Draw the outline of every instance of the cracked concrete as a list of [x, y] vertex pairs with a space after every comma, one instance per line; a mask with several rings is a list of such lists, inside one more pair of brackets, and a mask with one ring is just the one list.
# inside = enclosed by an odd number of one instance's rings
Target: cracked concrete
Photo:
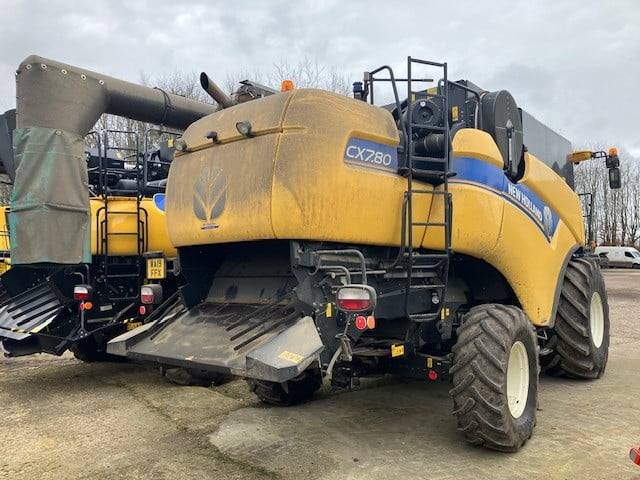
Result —
[[250, 394], [242, 380], [213, 388], [176, 386], [162, 379], [154, 369], [128, 364], [84, 364], [67, 355], [60, 358], [41, 356], [0, 360], [0, 478], [25, 479], [139, 478], [144, 479], [222, 478], [229, 479], [279, 478], [332, 479], [386, 479], [399, 478], [466, 479], [487, 478], [604, 479], [619, 478], [640, 480], [640, 469], [628, 460], [629, 447], [640, 446], [640, 422], [636, 421], [640, 384], [637, 380], [640, 367], [640, 271], [606, 271], [611, 308], [612, 336], [609, 367], [602, 380], [587, 382], [543, 378], [541, 382], [538, 425], [531, 441], [518, 454], [501, 454], [468, 446], [456, 432], [446, 385], [384, 379], [365, 382], [362, 389], [336, 393], [325, 387], [313, 401], [293, 408], [264, 407]]

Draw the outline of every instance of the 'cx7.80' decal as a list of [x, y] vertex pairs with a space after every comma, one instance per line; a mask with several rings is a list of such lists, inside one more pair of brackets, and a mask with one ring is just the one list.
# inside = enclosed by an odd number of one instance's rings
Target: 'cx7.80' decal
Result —
[[344, 159], [346, 163], [363, 167], [392, 172], [396, 172], [398, 167], [397, 149], [393, 147], [375, 142], [356, 138], [351, 138], [348, 143], [345, 150]]

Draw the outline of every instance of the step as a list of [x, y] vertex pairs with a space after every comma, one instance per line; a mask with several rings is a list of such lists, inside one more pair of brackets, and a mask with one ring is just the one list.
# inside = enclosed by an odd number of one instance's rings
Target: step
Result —
[[437, 312], [425, 314], [412, 314], [408, 316], [411, 321], [418, 322], [422, 322], [431, 321], [439, 318], [441, 314], [439, 309]]
[[141, 276], [142, 275], [138, 273], [126, 274], [111, 274], [107, 273], [104, 277], [108, 279], [119, 278], [137, 278]]
[[421, 124], [413, 123], [409, 123], [410, 128], [413, 129], [426, 130], [430, 132], [434, 132], [441, 133], [445, 132], [446, 128], [447, 127], [431, 126], [426, 126]]
[[415, 227], [418, 226], [423, 226], [428, 227], [432, 226], [436, 227], [445, 227], [449, 225], [449, 223], [443, 222], [411, 222], [410, 225]]
[[419, 161], [437, 163], [443, 164], [447, 163], [447, 158], [445, 157], [433, 157], [417, 155], [411, 155], [410, 158], [411, 161]]
[[434, 284], [430, 285], [410, 285], [410, 289], [413, 290], [426, 290], [445, 289], [447, 285], [443, 284]]

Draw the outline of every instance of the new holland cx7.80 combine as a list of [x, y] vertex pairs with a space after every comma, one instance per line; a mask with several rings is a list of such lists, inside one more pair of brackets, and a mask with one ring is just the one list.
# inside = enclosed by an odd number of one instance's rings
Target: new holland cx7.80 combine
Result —
[[[335, 386], [349, 386], [355, 378], [389, 373], [431, 381], [451, 379], [454, 410], [461, 431], [470, 442], [499, 450], [516, 451], [530, 436], [535, 425], [539, 366], [551, 373], [582, 378], [600, 378], [606, 366], [609, 338], [608, 301], [598, 266], [584, 259], [584, 231], [580, 201], [573, 189], [573, 159], [571, 144], [519, 109], [508, 91], [486, 92], [468, 81], [449, 82], [446, 65], [409, 58], [407, 78], [397, 81], [387, 66], [368, 73], [354, 88], [354, 99], [314, 89], [291, 90], [228, 107], [193, 122], [175, 143], [177, 151], [168, 176], [165, 210], [169, 239], [177, 249], [184, 284], [176, 295], [167, 295], [159, 283], [142, 286], [141, 301], [158, 305], [145, 324], [108, 342], [108, 353], [161, 364], [242, 376], [263, 401], [284, 406], [309, 398], [325, 379]], [[383, 83], [394, 91], [391, 105], [374, 106], [374, 94]], [[441, 80], [428, 86], [412, 72], [417, 68], [437, 70]], [[399, 82], [407, 83], [407, 95], [398, 94]], [[28, 226], [17, 221], [13, 228], [26, 230]]]
[[[529, 438], [535, 425], [539, 364], [550, 373], [597, 379], [605, 370], [609, 339], [608, 300], [598, 266], [582, 257], [585, 238], [580, 201], [573, 189], [573, 161], [585, 156], [571, 156], [571, 144], [519, 109], [508, 91], [486, 92], [467, 81], [449, 82], [446, 65], [408, 59], [407, 96], [401, 98], [391, 68], [385, 67], [366, 74], [363, 83], [354, 84], [354, 99], [312, 89], [289, 91], [223, 110], [193, 123], [176, 143], [178, 151], [168, 178], [166, 215], [170, 240], [177, 248], [186, 283], [172, 313], [111, 341], [108, 350], [138, 359], [229, 373], [247, 378], [252, 390], [265, 402], [290, 405], [309, 397], [329, 377], [333, 385], [349, 386], [353, 378], [388, 373], [430, 380], [451, 379], [454, 410], [460, 429], [470, 442], [501, 450], [517, 450]], [[411, 75], [414, 66], [440, 69], [442, 79], [428, 90]], [[374, 87], [384, 80], [394, 88], [394, 102], [384, 107], [374, 106]], [[161, 287], [144, 286], [147, 302], [160, 301]]]

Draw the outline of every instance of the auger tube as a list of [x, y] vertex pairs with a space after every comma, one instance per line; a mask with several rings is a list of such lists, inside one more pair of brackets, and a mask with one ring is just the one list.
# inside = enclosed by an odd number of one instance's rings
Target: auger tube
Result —
[[17, 104], [17, 122], [14, 138], [16, 173], [11, 201], [10, 226], [13, 264], [74, 264], [90, 262], [90, 214], [87, 172], [82, 138], [90, 131], [102, 114], [107, 113], [181, 130], [197, 120], [216, 111], [216, 106], [195, 101], [154, 88], [145, 87], [94, 72], [33, 55], [21, 62], [16, 74]]

